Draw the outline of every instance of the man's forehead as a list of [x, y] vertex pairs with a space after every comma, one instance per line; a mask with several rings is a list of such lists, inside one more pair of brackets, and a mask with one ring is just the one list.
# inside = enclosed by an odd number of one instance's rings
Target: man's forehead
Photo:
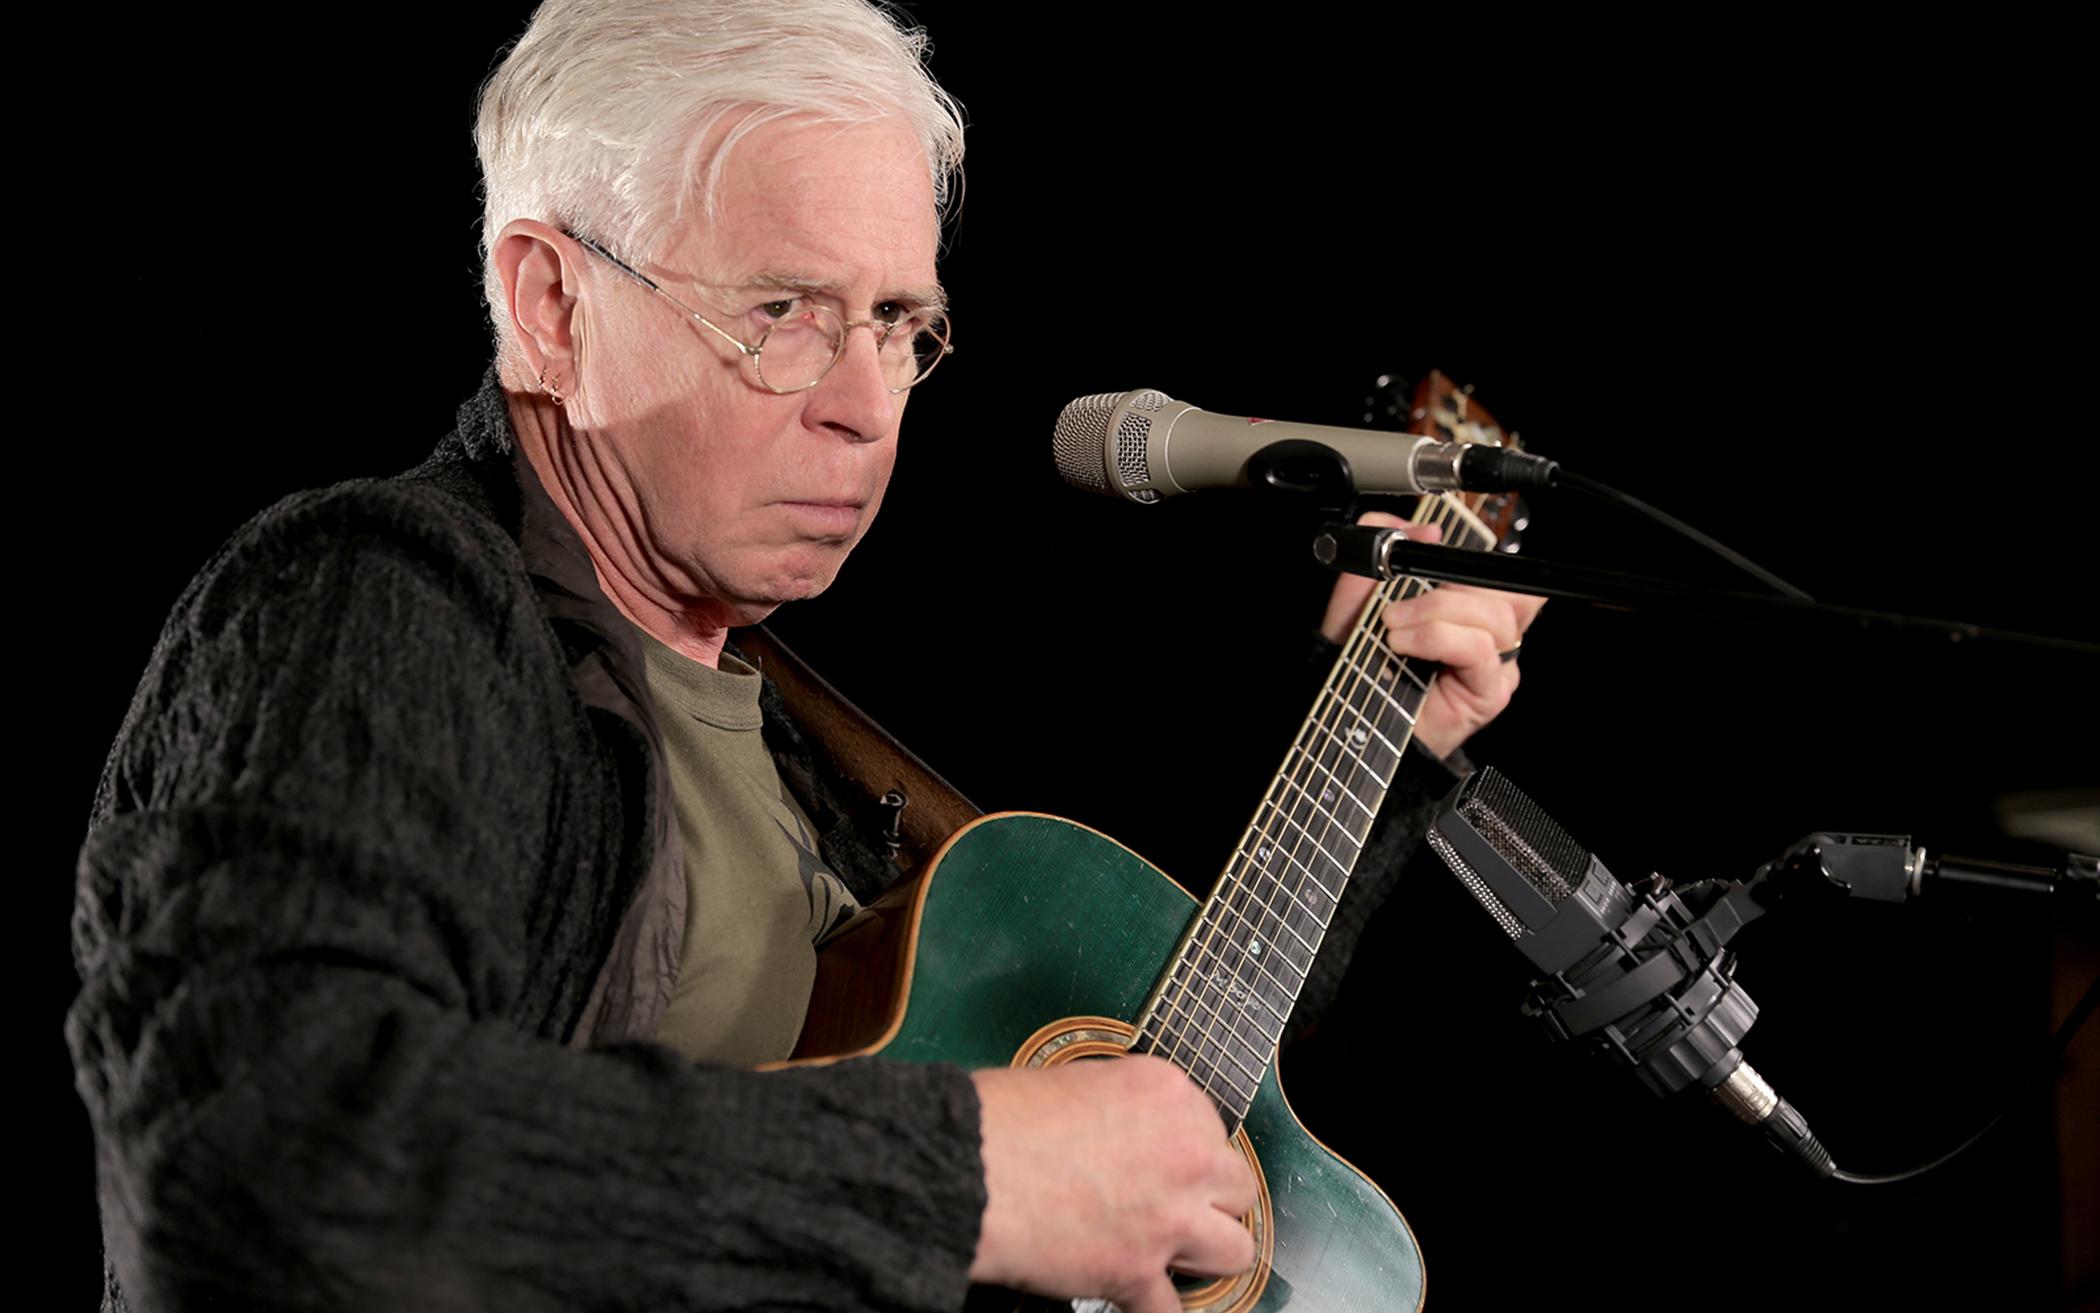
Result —
[[938, 223], [927, 162], [915, 137], [890, 124], [838, 125], [789, 120], [758, 128], [734, 144], [723, 163], [710, 214], [695, 214], [672, 249], [689, 258], [675, 261], [700, 280], [715, 286], [768, 286], [869, 294], [878, 299], [938, 300]]
[[[788, 268], [761, 268], [750, 273], [731, 286], [756, 290], [793, 290], [842, 298], [856, 290], [840, 280], [814, 272]], [[873, 295], [875, 301], [897, 301], [921, 307], [946, 308], [946, 291], [936, 278], [925, 282], [910, 285], [878, 286]]]

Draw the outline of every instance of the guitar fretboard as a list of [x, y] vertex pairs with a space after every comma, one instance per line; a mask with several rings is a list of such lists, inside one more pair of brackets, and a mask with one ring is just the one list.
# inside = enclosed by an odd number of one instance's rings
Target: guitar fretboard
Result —
[[[1415, 721], [1436, 677], [1437, 664], [1392, 654], [1381, 615], [1390, 601], [1419, 595], [1435, 585], [1406, 576], [1373, 589], [1318, 697], [1208, 900], [1199, 911], [1139, 1020], [1136, 1050], [1155, 1053], [1180, 1065], [1210, 1095], [1231, 1129], [1245, 1119], [1355, 865], [1413, 734]], [[1414, 520], [1442, 528], [1444, 543], [1486, 551], [1494, 545], [1493, 534], [1453, 498], [1422, 498]]]

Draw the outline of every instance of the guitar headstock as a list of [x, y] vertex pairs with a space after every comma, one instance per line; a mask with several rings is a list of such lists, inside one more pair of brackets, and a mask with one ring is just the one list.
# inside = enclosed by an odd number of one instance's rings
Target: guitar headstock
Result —
[[[1366, 401], [1364, 420], [1368, 424], [1449, 441], [1482, 443], [1522, 450], [1517, 433], [1505, 431], [1491, 413], [1473, 397], [1471, 386], [1460, 386], [1442, 372], [1433, 370], [1413, 387], [1397, 375], [1380, 375]], [[1455, 495], [1495, 534], [1497, 551], [1516, 552], [1528, 523], [1528, 509], [1515, 493], [1467, 493]]]

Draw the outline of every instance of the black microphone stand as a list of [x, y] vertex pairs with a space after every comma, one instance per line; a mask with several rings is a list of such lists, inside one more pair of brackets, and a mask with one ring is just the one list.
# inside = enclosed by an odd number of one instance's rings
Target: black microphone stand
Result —
[[1411, 540], [1397, 530], [1352, 524], [1360, 494], [1350, 462], [1341, 452], [1314, 440], [1292, 439], [1271, 443], [1247, 459], [1248, 483], [1260, 493], [1294, 498], [1346, 518], [1323, 526], [1313, 541], [1314, 556], [1324, 565], [1384, 581], [1405, 575], [1579, 601], [1609, 608], [1697, 615], [1741, 624], [1768, 626], [1775, 621], [1804, 628], [1943, 642], [1999, 643], [2100, 657], [2100, 643], [1986, 627], [1977, 624], [1832, 605], [1793, 597], [1710, 588], [1664, 578], [1517, 556], [1505, 551], [1479, 552]]
[[1332, 568], [1379, 579], [1411, 576], [1574, 600], [1616, 609], [1692, 614], [1738, 623], [1768, 626], [1775, 621], [1811, 628], [1886, 635], [1909, 640], [1998, 643], [2100, 657], [2100, 643], [1992, 628], [1964, 622], [1926, 618], [1698, 586], [1674, 580], [1493, 552], [1468, 551], [1410, 540], [1397, 530], [1332, 522], [1321, 529], [1313, 544], [1315, 557]]

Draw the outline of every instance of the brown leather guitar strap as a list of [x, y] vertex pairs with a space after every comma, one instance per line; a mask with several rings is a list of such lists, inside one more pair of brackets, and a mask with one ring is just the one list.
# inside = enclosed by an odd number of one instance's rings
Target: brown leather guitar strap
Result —
[[889, 840], [897, 846], [896, 859], [904, 870], [914, 870], [959, 828], [983, 814], [980, 809], [831, 686], [762, 625], [737, 632], [735, 649], [775, 686], [799, 729], [828, 757], [833, 768], [889, 811]]

